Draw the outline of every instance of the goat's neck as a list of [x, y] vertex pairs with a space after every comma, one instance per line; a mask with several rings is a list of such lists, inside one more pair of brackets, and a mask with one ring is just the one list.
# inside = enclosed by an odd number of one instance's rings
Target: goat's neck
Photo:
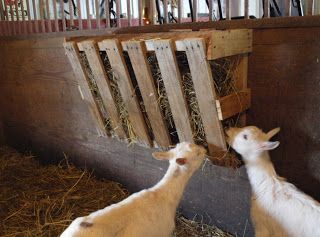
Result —
[[268, 152], [263, 152], [260, 156], [260, 157], [253, 159], [247, 159], [250, 160], [254, 160], [254, 161], [246, 163], [246, 167], [250, 183], [254, 194], [259, 196], [259, 192], [260, 194], [266, 187], [270, 187], [276, 178], [278, 177], [276, 173], [273, 165], [270, 159]]
[[159, 183], [153, 187], [153, 190], [164, 196], [162, 200], [168, 200], [168, 205], [175, 209], [178, 205], [183, 194], [186, 185], [188, 181], [192, 175], [192, 172], [185, 170], [177, 165], [170, 165], [165, 175]]

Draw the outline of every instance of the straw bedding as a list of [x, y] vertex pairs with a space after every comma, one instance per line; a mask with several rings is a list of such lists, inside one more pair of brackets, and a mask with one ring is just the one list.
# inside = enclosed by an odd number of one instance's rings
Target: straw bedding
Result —
[[[119, 183], [106, 180], [100, 180], [94, 177], [92, 173], [86, 170], [79, 170], [65, 159], [57, 165], [42, 165], [31, 155], [23, 155], [10, 148], [4, 147], [0, 147], [0, 217], [1, 223], [0, 236], [7, 237], [12, 237], [19, 236], [23, 237], [58, 236], [71, 222], [74, 218], [86, 215], [96, 210], [120, 201], [129, 195], [128, 191]], [[177, 228], [173, 236], [175, 237], [204, 236], [215, 236], [219, 237], [232, 236], [214, 227], [188, 220], [179, 215], [176, 220]]]

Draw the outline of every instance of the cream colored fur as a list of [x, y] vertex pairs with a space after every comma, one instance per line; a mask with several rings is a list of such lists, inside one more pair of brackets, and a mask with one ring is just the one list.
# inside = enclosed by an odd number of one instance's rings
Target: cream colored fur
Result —
[[250, 126], [242, 128], [232, 128], [227, 130], [228, 140], [229, 144], [241, 155], [245, 163], [252, 190], [252, 196], [251, 215], [255, 230], [256, 237], [320, 237], [320, 204], [307, 195], [298, 190], [295, 186], [287, 182], [276, 174], [274, 167], [269, 156], [268, 151], [277, 147], [280, 142], [270, 142], [269, 139], [279, 131], [279, 128], [274, 129], [266, 134], [256, 127]]
[[165, 176], [153, 187], [143, 190], [130, 196], [126, 199], [118, 203], [92, 213], [87, 216], [75, 219], [67, 229], [62, 233], [61, 237], [156, 237], [169, 237], [172, 233], [175, 227], [175, 213], [184, 191], [186, 185], [189, 179], [202, 163], [206, 152], [203, 147], [184, 142], [179, 144], [173, 149], [167, 152], [156, 152], [152, 154], [156, 159], [169, 160], [170, 164]]

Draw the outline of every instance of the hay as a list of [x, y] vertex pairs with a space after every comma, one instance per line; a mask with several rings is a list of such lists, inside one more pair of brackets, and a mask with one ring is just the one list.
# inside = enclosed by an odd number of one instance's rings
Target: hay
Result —
[[[36, 237], [59, 236], [66, 227], [77, 217], [87, 215], [92, 212], [122, 200], [129, 195], [128, 191], [120, 184], [115, 182], [104, 180], [99, 180], [94, 177], [92, 173], [86, 170], [82, 171], [76, 168], [65, 159], [58, 166], [52, 165], [43, 166], [31, 155], [21, 155], [14, 150], [6, 147], [0, 147], [0, 185], [1, 189], [0, 196], [0, 217], [1, 221], [0, 236], [5, 237]], [[214, 227], [188, 220], [178, 214], [176, 221], [177, 227], [173, 237], [207, 236], [218, 237], [227, 237], [232, 236]]]

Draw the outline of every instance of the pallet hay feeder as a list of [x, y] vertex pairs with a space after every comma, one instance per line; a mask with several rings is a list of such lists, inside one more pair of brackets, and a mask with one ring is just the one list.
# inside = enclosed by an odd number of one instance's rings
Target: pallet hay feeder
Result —
[[[250, 91], [247, 87], [247, 78], [248, 56], [252, 49], [252, 30], [233, 30], [225, 31], [209, 30], [197, 32], [172, 32], [153, 34], [127, 35], [115, 35], [89, 39], [76, 38], [68, 40], [65, 44], [66, 51], [76, 73], [81, 73], [79, 85], [85, 86], [85, 91], [90, 91], [90, 80], [87, 73], [91, 70], [100, 94], [102, 102], [110, 119], [111, 134], [116, 134], [119, 138], [132, 140], [127, 132], [117, 134], [122, 130], [127, 131], [123, 123], [119, 122], [121, 115], [111, 85], [115, 77], [120, 96], [126, 109], [131, 128], [136, 137], [135, 141], [139, 144], [150, 146], [154, 145], [166, 148], [180, 141], [186, 141], [198, 143], [207, 147], [209, 155], [216, 164], [231, 166], [237, 166], [238, 162], [233, 155], [229, 154], [224, 135], [224, 127], [236, 123], [245, 124], [245, 118], [244, 111], [250, 107]], [[79, 52], [84, 52], [88, 60], [90, 70], [79, 61]], [[91, 98], [87, 98], [93, 111], [99, 111], [99, 105]], [[107, 70], [100, 56], [101, 52], [105, 52], [105, 56], [110, 64]], [[99, 117], [101, 113], [95, 112]]]

